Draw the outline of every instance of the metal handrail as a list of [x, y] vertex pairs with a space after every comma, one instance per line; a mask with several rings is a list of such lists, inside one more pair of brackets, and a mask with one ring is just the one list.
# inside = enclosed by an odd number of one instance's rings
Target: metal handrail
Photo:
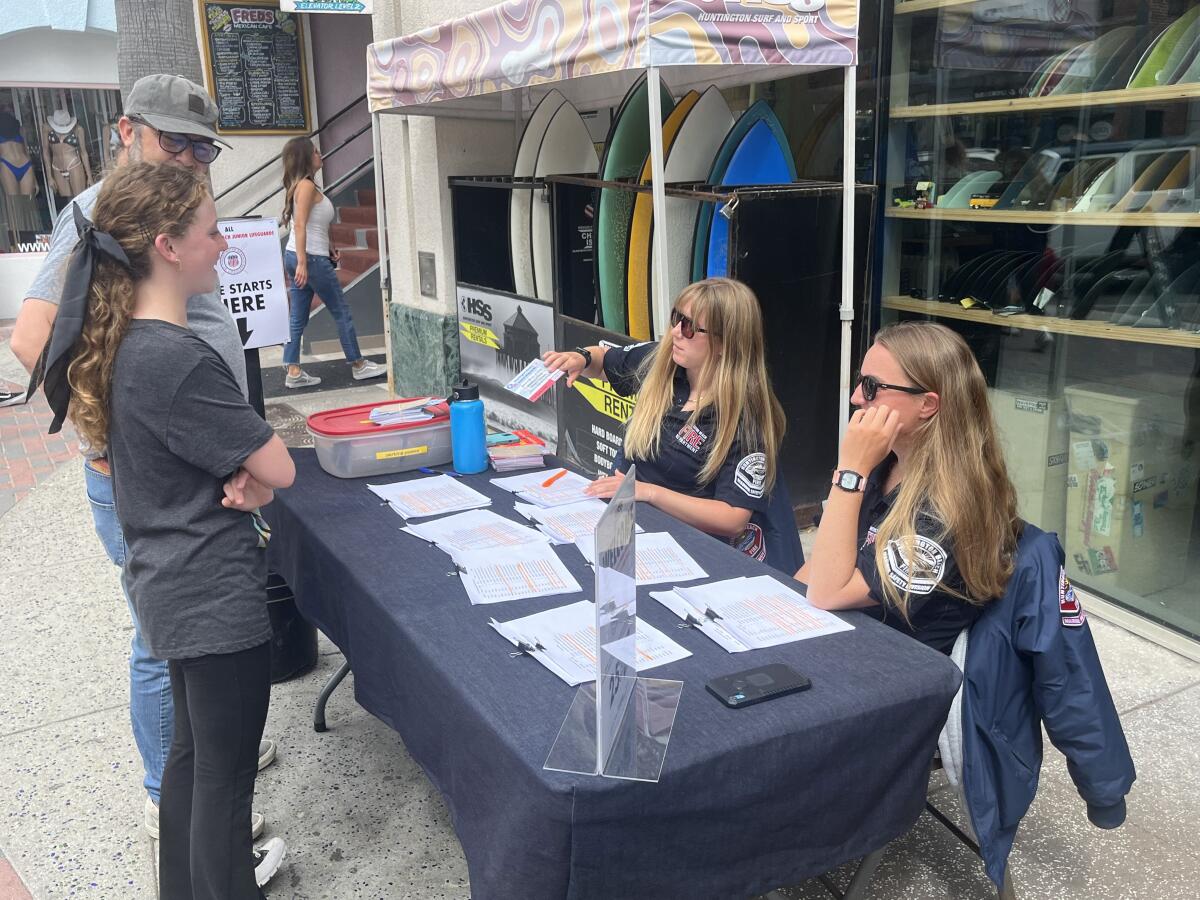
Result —
[[[325, 187], [322, 192], [326, 195], [331, 197], [345, 185], [345, 183], [361, 175], [364, 170], [371, 166], [374, 160], [369, 156], [348, 172], [343, 175], [331, 184]], [[263, 204], [283, 188], [280, 187], [250, 208], [241, 218], [248, 218], [250, 211]]]
[[[213, 199], [218, 201], [247, 182], [254, 177], [282, 159], [282, 153], [280, 153], [220, 192]], [[367, 99], [368, 94], [364, 93], [330, 117], [317, 129], [309, 134], [309, 138], [316, 137], [343, 115]], [[330, 155], [346, 143], [345, 142], [337, 148], [333, 148], [328, 155]]]
[[[324, 158], [332, 157], [335, 153], [371, 129], [372, 124], [368, 123], [325, 154], [322, 154]], [[285, 189], [281, 183], [269, 193], [250, 206], [247, 212], [254, 210]], [[338, 181], [324, 189], [323, 193], [329, 194], [345, 179], [343, 175]], [[359, 164], [353, 171], [358, 171], [367, 163], [372, 161], [373, 157], [369, 157], [364, 162]]]

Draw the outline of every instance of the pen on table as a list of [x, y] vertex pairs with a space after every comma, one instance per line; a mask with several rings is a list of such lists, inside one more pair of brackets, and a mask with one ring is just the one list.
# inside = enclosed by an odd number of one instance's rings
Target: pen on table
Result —
[[564, 468], [560, 470], [560, 471], [544, 481], [541, 486], [547, 488], [553, 485], [558, 480], [564, 476], [568, 471]]
[[418, 467], [418, 471], [425, 474], [436, 475], [446, 475], [455, 478], [460, 478], [463, 476], [456, 472], [431, 468], [422, 466], [423, 467]]

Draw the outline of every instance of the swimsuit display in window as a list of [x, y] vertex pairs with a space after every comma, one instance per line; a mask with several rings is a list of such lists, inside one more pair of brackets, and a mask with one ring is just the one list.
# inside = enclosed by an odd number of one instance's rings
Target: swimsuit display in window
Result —
[[6, 112], [0, 112], [0, 187], [7, 196], [34, 196], [37, 191], [36, 179], [32, 169], [32, 162], [20, 130], [20, 124], [14, 116]]
[[91, 168], [87, 150], [85, 133], [75, 117], [66, 110], [59, 107], [47, 117], [42, 133], [43, 154], [55, 193], [64, 197], [74, 197], [92, 183]]

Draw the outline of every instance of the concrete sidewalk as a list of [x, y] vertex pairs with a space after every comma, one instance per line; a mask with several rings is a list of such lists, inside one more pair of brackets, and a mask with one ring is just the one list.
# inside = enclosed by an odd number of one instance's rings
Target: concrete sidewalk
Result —
[[[0, 644], [0, 900], [25, 896], [9, 865], [33, 897], [151, 898], [155, 896], [154, 847], [141, 828], [141, 770], [128, 723], [126, 659], [131, 628], [116, 576], [92, 530], [80, 464], [73, 458], [24, 493], [0, 519], [4, 610]], [[266, 734], [279, 743], [279, 760], [259, 776], [255, 808], [267, 815], [267, 834], [282, 836], [289, 845], [288, 860], [266, 893], [274, 898], [469, 898], [466, 867], [443, 802], [394, 733], [356, 706], [349, 680], [332, 698], [328, 734], [313, 733], [310, 713], [322, 683], [342, 661], [336, 649], [322, 639], [320, 663], [311, 675], [275, 687]], [[1060, 756], [1049, 744], [1038, 798], [1018, 837], [1012, 863], [1018, 896], [1029, 898], [1192, 900], [1200, 884], [1200, 856], [1195, 851], [1200, 811], [1200, 666], [1092, 617], [1092, 625], [1139, 771], [1125, 827], [1109, 833], [1091, 827]], [[926, 814], [910, 833], [890, 846], [872, 885], [870, 897], [964, 900], [994, 896], [977, 859]], [[383, 397], [382, 388], [358, 388], [343, 395], [319, 394], [287, 399], [295, 414]], [[828, 897], [814, 882], [785, 890], [791, 898]], [[951, 793], [935, 790], [937, 805], [958, 817]], [[11, 369], [11, 358], [0, 360], [0, 377]]]

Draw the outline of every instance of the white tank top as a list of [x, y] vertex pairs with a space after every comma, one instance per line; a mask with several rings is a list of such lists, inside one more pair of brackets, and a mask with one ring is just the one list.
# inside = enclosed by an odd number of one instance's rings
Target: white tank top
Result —
[[[335, 210], [329, 198], [323, 194], [310, 210], [306, 225], [306, 255], [330, 256], [329, 228], [335, 217]], [[293, 227], [286, 245], [287, 250], [296, 252], [295, 221], [293, 217]]]

